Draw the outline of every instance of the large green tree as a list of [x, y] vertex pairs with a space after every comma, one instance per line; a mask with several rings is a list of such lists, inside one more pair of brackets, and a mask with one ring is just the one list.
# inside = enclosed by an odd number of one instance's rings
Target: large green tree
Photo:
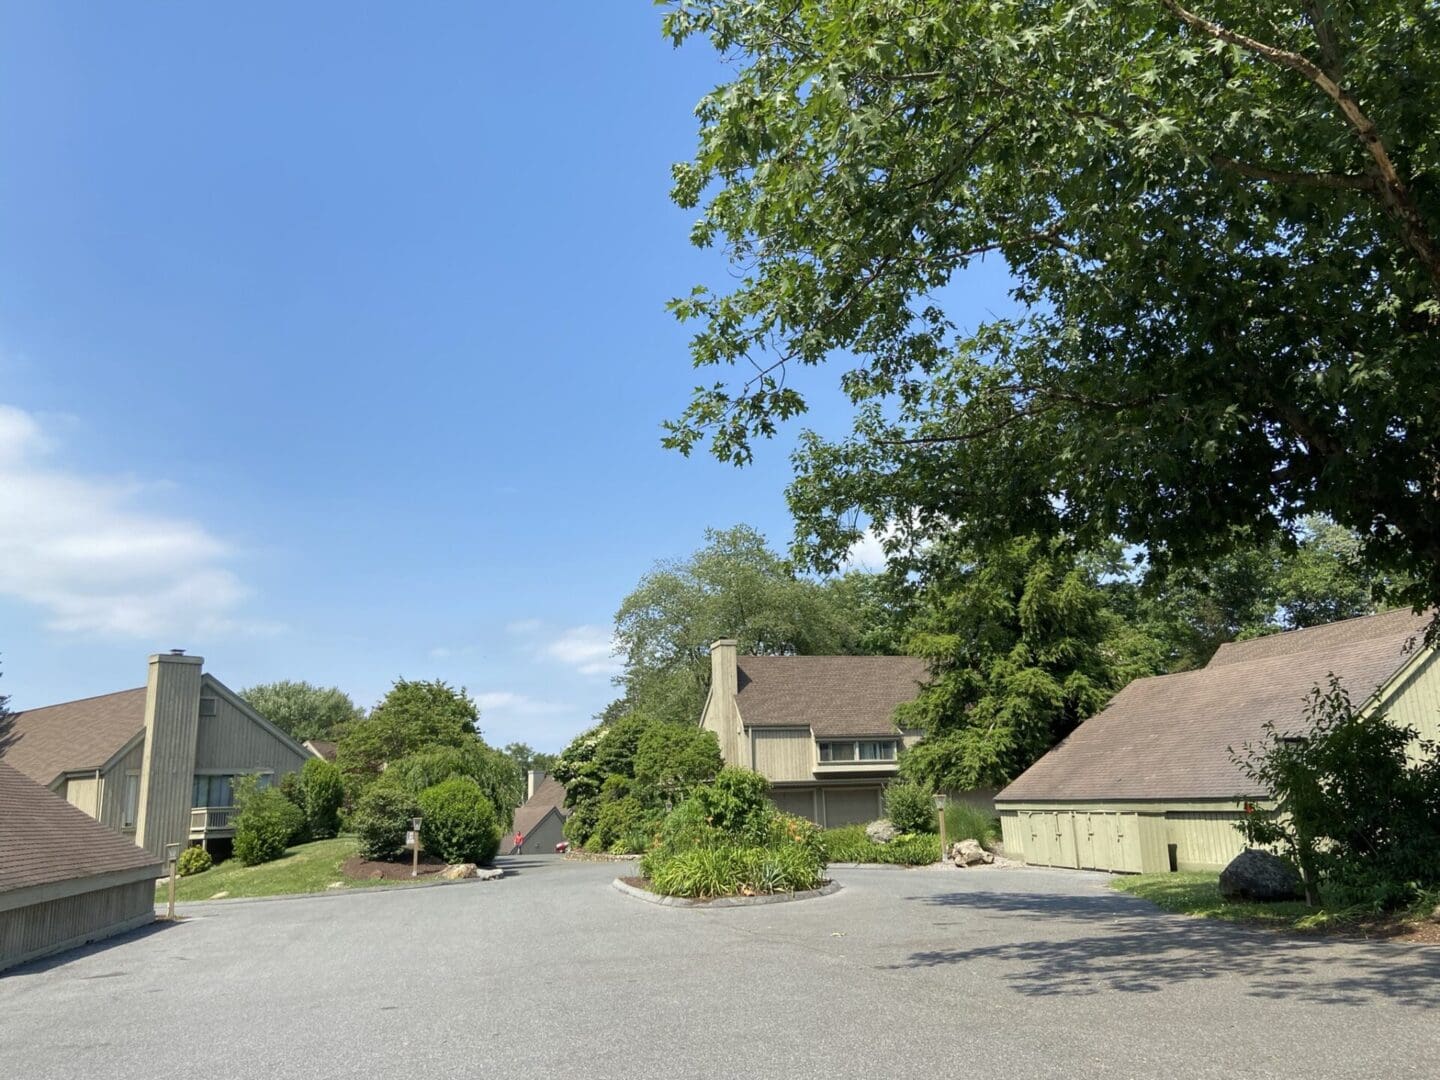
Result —
[[[672, 307], [694, 325], [693, 362], [738, 374], [700, 389], [667, 440], [686, 452], [708, 438], [719, 457], [747, 461], [754, 441], [806, 407], [786, 369], [844, 355], [853, 361], [841, 383], [857, 407], [853, 435], [834, 443], [811, 435], [800, 450], [793, 503], [808, 557], [833, 566], [868, 517], [905, 537], [958, 527], [983, 548], [1022, 534], [1060, 531], [1089, 547], [1115, 536], [1144, 547], [1153, 566], [1206, 563], [1244, 537], [1261, 545], [1318, 512], [1357, 532], [1362, 559], [1406, 576], [1406, 599], [1440, 600], [1440, 182], [1440, 21], [1433, 3], [1410, 0], [839, 0], [677, 0], [665, 20], [675, 43], [705, 36], [733, 62], [734, 75], [700, 102], [697, 156], [675, 169], [674, 200], [700, 212], [693, 241], [723, 247], [739, 269], [725, 292], [699, 287]], [[1012, 270], [1016, 313], [958, 329], [946, 312], [962, 270], [989, 253]]]
[[852, 611], [843, 605], [839, 596], [815, 580], [798, 576], [791, 565], [767, 546], [764, 536], [748, 526], [739, 525], [726, 530], [706, 530], [704, 546], [685, 559], [658, 562], [622, 602], [615, 618], [615, 631], [625, 665], [620, 681], [625, 693], [624, 711], [638, 710], [653, 717], [689, 722], [698, 720], [708, 682], [708, 646], [718, 638], [736, 638], [742, 652], [760, 654], [817, 654], [850, 652], [861, 636]]
[[442, 747], [461, 747], [476, 741], [479, 709], [464, 688], [455, 689], [441, 680], [423, 681], [400, 678], [367, 716], [348, 725], [341, 734], [337, 749], [337, 762], [353, 792], [378, 775], [385, 765], [423, 749]]
[[282, 680], [274, 683], [258, 684], [242, 690], [240, 694], [253, 708], [296, 740], [302, 742], [313, 739], [335, 740], [345, 725], [364, 717], [364, 711], [345, 693], [337, 687], [322, 687], [303, 681]]

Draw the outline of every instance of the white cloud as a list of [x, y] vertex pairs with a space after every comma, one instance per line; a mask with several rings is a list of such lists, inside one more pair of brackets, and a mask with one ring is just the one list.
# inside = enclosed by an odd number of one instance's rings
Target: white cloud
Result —
[[544, 626], [543, 620], [536, 618], [528, 618], [507, 623], [504, 629], [506, 633], [513, 636], [528, 636], [540, 631]]
[[841, 571], [859, 570], [871, 572], [878, 572], [886, 568], [886, 556], [884, 545], [884, 540], [893, 534], [893, 529], [887, 529], [882, 535], [872, 527], [867, 528], [863, 536], [850, 547], [841, 563]]
[[564, 630], [557, 638], [544, 646], [542, 652], [545, 656], [559, 661], [586, 675], [610, 675], [619, 672], [622, 666], [616, 654], [617, 645], [611, 631], [605, 627], [590, 625], [582, 625]]
[[0, 403], [0, 591], [44, 610], [48, 627], [58, 631], [110, 636], [155, 638], [165, 635], [267, 632], [278, 628], [241, 619], [235, 614], [249, 592], [226, 563], [235, 556], [230, 546], [195, 521], [148, 511], [140, 506], [142, 496], [153, 487], [130, 479], [84, 476], [47, 463], [55, 443], [34, 414]]

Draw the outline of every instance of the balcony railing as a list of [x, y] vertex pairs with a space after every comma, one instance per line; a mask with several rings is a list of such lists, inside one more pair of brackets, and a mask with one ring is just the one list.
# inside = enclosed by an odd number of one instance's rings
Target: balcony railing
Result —
[[227, 806], [223, 807], [196, 807], [191, 810], [189, 833], [192, 838], [196, 838], [233, 832], [234, 807]]

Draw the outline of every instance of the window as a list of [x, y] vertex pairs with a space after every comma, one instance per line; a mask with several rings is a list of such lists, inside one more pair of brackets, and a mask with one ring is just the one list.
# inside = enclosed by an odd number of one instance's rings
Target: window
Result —
[[138, 815], [139, 789], [139, 774], [135, 772], [130, 772], [125, 775], [124, 796], [122, 811], [122, 827], [128, 829], [136, 827]]
[[213, 717], [217, 715], [217, 700], [213, 697], [201, 697], [199, 701], [199, 716], [204, 717]]
[[860, 741], [824, 741], [819, 743], [819, 760], [824, 763], [863, 762], [892, 762], [897, 759], [897, 740], [862, 740]]
[[879, 740], [877, 741], [863, 741], [859, 743], [859, 759], [863, 761], [892, 761], [896, 759], [896, 742], [892, 740]]
[[232, 805], [232, 785], [233, 777], [229, 775], [195, 775], [191, 806], [200, 807], [226, 807]]

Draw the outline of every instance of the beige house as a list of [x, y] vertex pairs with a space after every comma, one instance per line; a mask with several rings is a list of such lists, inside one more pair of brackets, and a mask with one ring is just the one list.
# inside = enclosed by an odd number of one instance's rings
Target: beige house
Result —
[[889, 656], [738, 656], [736, 640], [715, 641], [709, 649], [713, 676], [699, 725], [717, 735], [724, 762], [758, 771], [772, 782], [771, 798], [782, 810], [809, 818], [824, 827], [873, 821], [883, 815], [882, 791], [886, 783], [896, 776], [899, 750], [919, 740], [920, 732], [897, 729], [892, 716], [897, 706], [916, 697], [929, 672], [925, 662], [917, 658]]
[[158, 857], [169, 843], [228, 844], [233, 837], [231, 785], [236, 776], [255, 774], [266, 784], [300, 768], [312, 755], [202, 668], [203, 659], [178, 651], [151, 656], [145, 687], [17, 713], [0, 730], [0, 760]]
[[1356, 705], [1417, 729], [1426, 740], [1440, 738], [1440, 661], [1422, 642], [1429, 616], [1396, 611], [1224, 645], [1204, 669], [1137, 680], [995, 797], [1007, 853], [1035, 864], [1142, 873], [1223, 868], [1245, 845], [1235, 826], [1247, 801], [1264, 803], [1269, 793], [1250, 789], [1228, 750], [1259, 741], [1265, 721], [1273, 720], [1279, 730], [1304, 734], [1307, 694], [1337, 675]]
[[[568, 813], [564, 806], [567, 791], [564, 786], [541, 770], [531, 770], [527, 777], [527, 801], [515, 810], [509, 835], [502, 837], [501, 851], [516, 854], [554, 854], [556, 845], [564, 840], [563, 825]], [[515, 849], [514, 838], [517, 834], [523, 839], [519, 851]]]
[[154, 921], [154, 881], [163, 873], [160, 861], [120, 835], [108, 829], [9, 766], [0, 761], [0, 970], [31, 960], [142, 926]]

